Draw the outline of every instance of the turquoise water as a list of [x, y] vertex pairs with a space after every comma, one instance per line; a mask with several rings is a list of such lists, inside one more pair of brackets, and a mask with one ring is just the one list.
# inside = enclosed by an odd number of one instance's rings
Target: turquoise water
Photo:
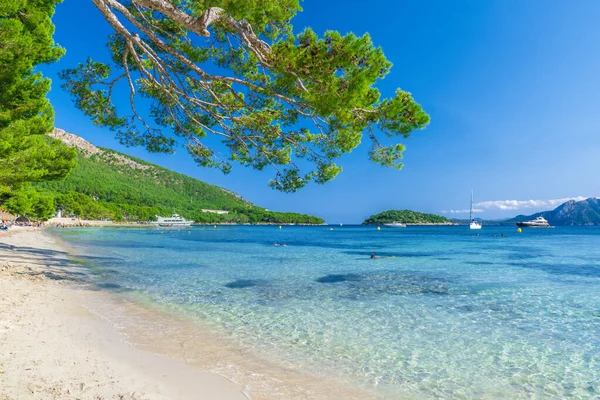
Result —
[[[96, 282], [104, 288], [142, 293], [160, 304], [174, 305], [191, 317], [219, 325], [243, 346], [288, 365], [303, 367], [322, 374], [341, 375], [362, 386], [376, 387], [391, 398], [396, 395], [419, 398], [600, 398], [600, 228], [562, 228], [516, 232], [516, 228], [485, 227], [477, 237], [464, 227], [412, 227], [377, 231], [375, 227], [282, 227], [209, 227], [162, 233], [156, 230], [94, 229], [54, 231], [101, 267]], [[382, 258], [370, 259], [371, 251]]]

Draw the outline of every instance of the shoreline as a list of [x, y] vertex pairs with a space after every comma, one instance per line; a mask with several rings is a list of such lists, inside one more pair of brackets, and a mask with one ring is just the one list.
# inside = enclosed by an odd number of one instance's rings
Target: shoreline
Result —
[[80, 398], [84, 399], [111, 398], [145, 399], [193, 398], [203, 391], [205, 398], [247, 400], [241, 387], [214, 373], [194, 369], [179, 360], [145, 352], [128, 345], [113, 327], [83, 306], [86, 299], [95, 295], [84, 279], [85, 269], [70, 262], [67, 253], [59, 249], [53, 240], [38, 230], [22, 228], [0, 238], [0, 310], [0, 398]]
[[[157, 225], [147, 222], [142, 222], [138, 221], [132, 222], [117, 222], [109, 220], [88, 220], [76, 218], [70, 218], [64, 217], [60, 218], [54, 217], [44, 223], [46, 227], [103, 227], [142, 228], [157, 227]], [[209, 226], [310, 226], [325, 226], [328, 224], [315, 224], [293, 223], [263, 223], [243, 224], [231, 222], [216, 222], [212, 223], [208, 222], [195, 222], [190, 226], [200, 226], [204, 227]]]
[[0, 237], [0, 293], [5, 293], [0, 299], [0, 359], [0, 398], [53, 397], [91, 398], [168, 399], [202, 398], [207, 399], [330, 399], [343, 397], [347, 399], [363, 399], [379, 397], [372, 393], [352, 388], [334, 380], [312, 375], [262, 359], [249, 353], [215, 331], [155, 306], [141, 304], [116, 293], [94, 287], [86, 277], [90, 271], [71, 260], [85, 255], [70, 254], [48, 232], [22, 227]]
[[153, 225], [149, 223], [135, 222], [116, 222], [108, 220], [88, 220], [77, 218], [59, 217], [54, 217], [45, 222], [45, 227], [113, 227], [142, 228], [152, 227]]

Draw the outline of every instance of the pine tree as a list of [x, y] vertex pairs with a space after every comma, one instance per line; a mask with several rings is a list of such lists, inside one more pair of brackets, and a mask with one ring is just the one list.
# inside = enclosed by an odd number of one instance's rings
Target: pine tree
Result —
[[[76, 105], [97, 124], [114, 130], [124, 144], [145, 146], [151, 152], [173, 152], [178, 143], [184, 145], [199, 165], [218, 168], [227, 174], [235, 162], [260, 170], [270, 165], [277, 171], [270, 186], [283, 191], [295, 191], [310, 182], [326, 183], [342, 171], [335, 161], [357, 147], [366, 133], [371, 141], [370, 160], [385, 166], [400, 169], [404, 145], [395, 141], [395, 137], [407, 138], [413, 130], [422, 128], [428, 124], [429, 117], [407, 92], [398, 89], [393, 97], [382, 100], [376, 85], [390, 70], [391, 64], [367, 34], [360, 36], [329, 31], [322, 38], [309, 28], [295, 35], [290, 21], [301, 8], [297, 0], [92, 0], [115, 32], [109, 42], [112, 64], [89, 60], [77, 67], [63, 71], [64, 88], [72, 94]], [[113, 102], [113, 90], [121, 84], [130, 92], [129, 109], [117, 109]], [[226, 151], [218, 150], [208, 136], [220, 138]]]
[[52, 38], [54, 28], [51, 19], [58, 0], [1, 0], [0, 5], [0, 205], [21, 191], [20, 196], [30, 193], [27, 189], [27, 183], [63, 178], [74, 166], [76, 152], [55, 140], [48, 138], [45, 134], [53, 129], [54, 113], [46, 95], [50, 88], [50, 80], [33, 71], [38, 64], [55, 62], [63, 55], [64, 50], [55, 44]]

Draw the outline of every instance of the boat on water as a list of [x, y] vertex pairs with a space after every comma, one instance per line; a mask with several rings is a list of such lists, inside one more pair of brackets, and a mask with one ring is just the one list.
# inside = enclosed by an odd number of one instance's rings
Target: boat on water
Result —
[[157, 220], [152, 222], [151, 223], [159, 227], [170, 228], [181, 228], [190, 227], [194, 221], [189, 221], [179, 215], [175, 213], [168, 217], [164, 217], [156, 215]]
[[521, 222], [517, 222], [516, 224], [518, 227], [539, 228], [549, 228], [551, 227], [547, 220], [541, 216], [539, 216], [533, 220]]
[[406, 226], [406, 224], [398, 222], [391, 222], [393, 223], [389, 223], [383, 224], [385, 227], [392, 228], [405, 228]]
[[480, 230], [482, 227], [482, 225], [480, 221], [472, 220], [469, 225], [469, 228], [472, 230]]
[[482, 224], [480, 220], [477, 220], [473, 219], [473, 189], [471, 195], [470, 211], [470, 215], [469, 219], [470, 223], [469, 224], [469, 228], [472, 230], [479, 230], [482, 228]]

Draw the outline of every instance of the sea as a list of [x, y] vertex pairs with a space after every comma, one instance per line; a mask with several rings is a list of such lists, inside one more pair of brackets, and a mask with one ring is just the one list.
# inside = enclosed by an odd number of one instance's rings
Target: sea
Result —
[[208, 226], [176, 231], [108, 228], [55, 229], [51, 232], [65, 241], [75, 254], [85, 258], [93, 283], [100, 289], [167, 308], [199, 326], [209, 325], [248, 352], [282, 365], [375, 391], [381, 398], [576, 399], [600, 398], [600, 227], [557, 227], [553, 229], [524, 229], [520, 234], [515, 226], [505, 227], [485, 226], [478, 233], [463, 226], [409, 226], [404, 229], [369, 226]]

